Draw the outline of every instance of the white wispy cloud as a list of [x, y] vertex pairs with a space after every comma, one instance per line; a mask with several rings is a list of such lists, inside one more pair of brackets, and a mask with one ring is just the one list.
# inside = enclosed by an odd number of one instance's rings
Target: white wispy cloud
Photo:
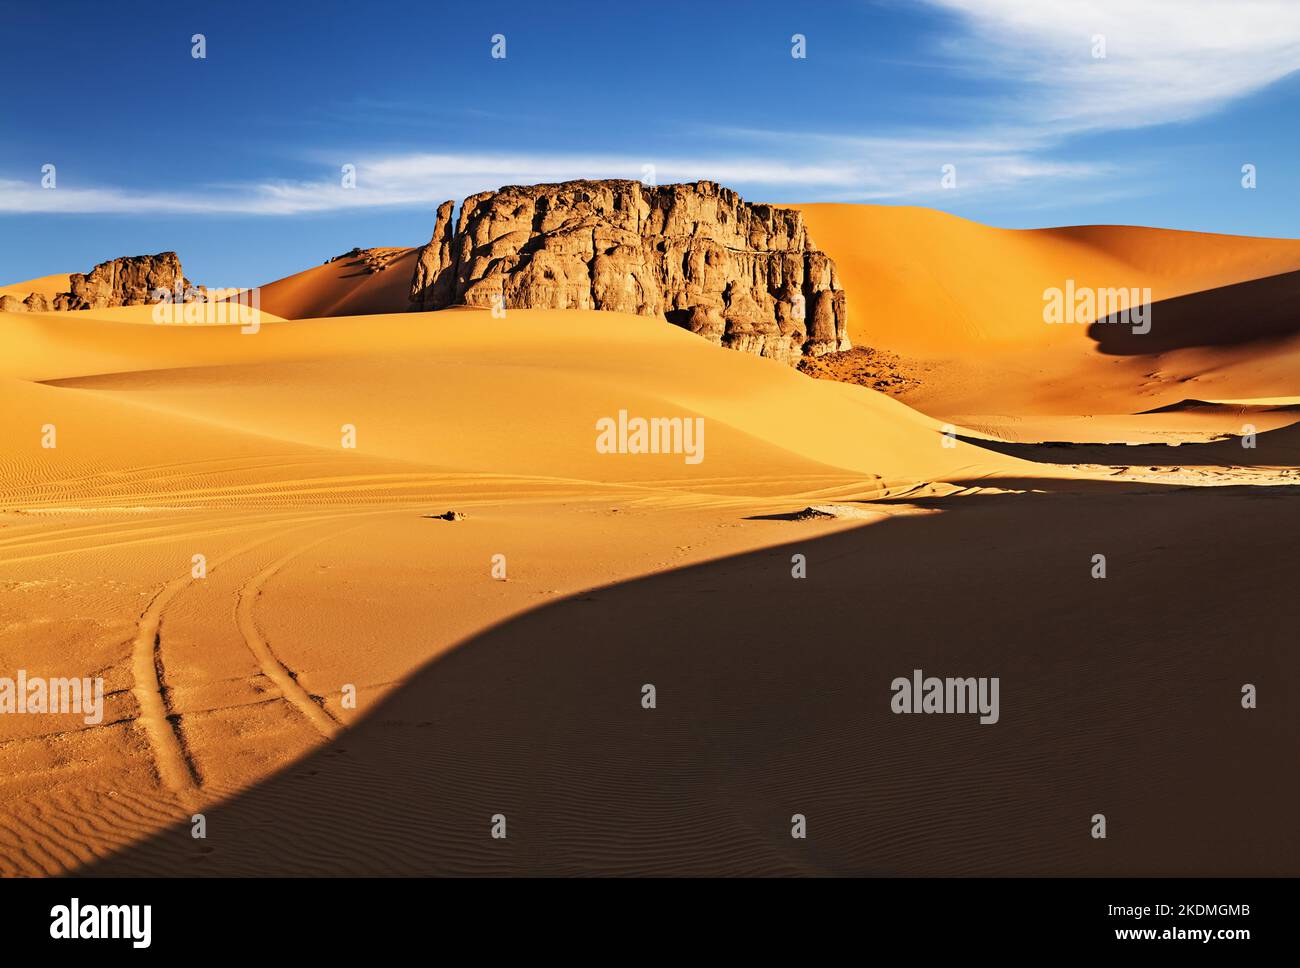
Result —
[[916, 133], [888, 136], [860, 136], [818, 133], [792, 135], [789, 131], [730, 128], [719, 132], [760, 152], [794, 141], [802, 154], [839, 159], [842, 167], [852, 172], [852, 178], [798, 201], [829, 200], [860, 201], [910, 200], [929, 201], [946, 193], [941, 176], [946, 166], [953, 166], [957, 189], [966, 197], [1014, 189], [1032, 189], [1036, 184], [1057, 188], [1062, 182], [1092, 179], [1114, 173], [1118, 167], [1112, 162], [1074, 161], [1051, 158], [1041, 153], [1055, 142], [1026, 128], [981, 129], [965, 135]]
[[[955, 60], [977, 75], [1015, 82], [1016, 91], [989, 106], [1005, 116], [1058, 134], [1086, 130], [1130, 128], [1199, 117], [1229, 102], [1263, 89], [1300, 68], [1300, 3], [1290, 0], [995, 0], [927, 0], [933, 5], [958, 13], [966, 33], [944, 45]], [[1093, 56], [1097, 37], [1104, 38], [1104, 58]]]
[[[290, 215], [362, 208], [423, 206], [512, 183], [523, 184], [579, 178], [645, 178], [646, 165], [654, 166], [653, 179], [662, 182], [707, 178], [728, 183], [842, 187], [853, 184], [858, 175], [852, 166], [832, 163], [791, 164], [758, 158], [724, 159], [653, 158], [649, 155], [630, 156], [458, 153], [408, 153], [322, 164], [322, 176], [303, 180], [278, 180], [206, 186], [184, 191], [144, 191], [105, 187], [68, 186], [66, 179], [53, 189], [42, 188], [37, 180], [0, 179], [0, 213], [90, 213]], [[343, 164], [355, 166], [354, 186], [344, 187]]]
[[[967, 128], [943, 132], [921, 129], [856, 136], [790, 130], [709, 129], [697, 141], [719, 145], [717, 155], [638, 153], [603, 154], [491, 151], [374, 154], [348, 158], [346, 151], [311, 156], [317, 174], [299, 179], [274, 179], [151, 190], [80, 184], [61, 177], [58, 189], [43, 189], [35, 179], [0, 178], [0, 213], [208, 214], [274, 216], [379, 208], [421, 208], [505, 185], [593, 178], [644, 179], [649, 164], [658, 183], [711, 179], [737, 188], [756, 201], [912, 201], [942, 205], [941, 168], [954, 164], [960, 198], [1014, 191], [1022, 204], [1037, 187], [1061, 199], [1063, 182], [1115, 189], [1116, 175], [1135, 170], [1136, 161], [1086, 162], [1068, 160], [1063, 149], [1072, 135], [1191, 119], [1274, 83], [1300, 67], [1300, 0], [925, 0], [954, 14], [953, 31], [940, 38], [940, 55], [947, 65], [995, 83], [999, 94], [982, 96]], [[355, 164], [355, 187], [343, 188], [340, 166]], [[1099, 35], [1105, 41], [1105, 58], [1093, 57]]]
[[[995, 144], [949, 140], [855, 139], [813, 134], [792, 137], [789, 132], [735, 131], [732, 137], [750, 150], [732, 157], [657, 157], [652, 153], [633, 155], [564, 155], [509, 153], [409, 153], [327, 162], [319, 158], [322, 174], [313, 179], [265, 181], [204, 186], [184, 191], [152, 191], [68, 185], [66, 178], [49, 190], [34, 180], [0, 179], [0, 213], [32, 213], [292, 215], [373, 208], [421, 208], [509, 184], [529, 184], [581, 178], [653, 179], [658, 184], [706, 179], [763, 195], [755, 198], [793, 201], [918, 199], [939, 192], [942, 164], [957, 164], [959, 186], [964, 191], [985, 191], [1038, 179], [1080, 178], [1097, 174], [1102, 166], [1058, 163], [1011, 152]], [[355, 165], [355, 186], [343, 186], [342, 164]], [[805, 160], [793, 163], [781, 157], [788, 152]]]

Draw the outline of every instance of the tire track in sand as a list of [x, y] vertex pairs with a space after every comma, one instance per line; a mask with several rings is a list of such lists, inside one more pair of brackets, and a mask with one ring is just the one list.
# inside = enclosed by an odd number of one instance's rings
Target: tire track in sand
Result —
[[[166, 583], [156, 592], [139, 619], [137, 634], [132, 642], [131, 659], [133, 682], [132, 690], [139, 708], [139, 720], [146, 733], [160, 782], [188, 808], [198, 803], [200, 779], [193, 760], [186, 749], [179, 728], [179, 717], [168, 710], [161, 660], [161, 624], [164, 611], [177, 595], [195, 580], [189, 572]], [[341, 515], [321, 515], [299, 520], [294, 526], [242, 545], [208, 563], [207, 573], [261, 545], [278, 539], [309, 523], [336, 518]]]
[[334, 738], [343, 726], [298, 681], [296, 673], [277, 658], [258, 628], [253, 615], [253, 605], [261, 595], [264, 584], [288, 562], [327, 541], [354, 529], [358, 526], [331, 533], [300, 547], [276, 560], [248, 580], [237, 592], [236, 611], [236, 622], [247, 646], [256, 659], [263, 672], [280, 690], [285, 701], [301, 713], [321, 735], [328, 739]]

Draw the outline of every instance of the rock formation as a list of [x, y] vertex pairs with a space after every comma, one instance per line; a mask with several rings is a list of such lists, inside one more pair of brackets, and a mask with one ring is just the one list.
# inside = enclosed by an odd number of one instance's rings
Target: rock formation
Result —
[[34, 292], [27, 295], [25, 299], [18, 296], [6, 294], [0, 296], [0, 312], [47, 312], [54, 308], [52, 299], [43, 294]]
[[710, 182], [649, 187], [632, 180], [581, 181], [550, 185], [512, 186], [467, 197], [453, 229], [451, 200], [439, 205], [432, 240], [421, 249], [412, 282], [411, 299], [414, 310], [432, 310], [460, 304], [483, 307], [598, 309], [662, 317], [720, 345], [794, 364], [804, 357], [848, 349], [845, 300], [832, 259], [815, 247], [797, 210], [745, 203], [735, 192]]
[[56, 295], [51, 299], [39, 293], [31, 293], [24, 300], [14, 296], [0, 296], [0, 311], [7, 312], [65, 310], [77, 310], [149, 304], [159, 301], [155, 296], [157, 289], [180, 295], [179, 301], [202, 301], [206, 297], [202, 290], [196, 289], [184, 278], [180, 261], [175, 251], [156, 254], [117, 258], [97, 265], [87, 274], [75, 273], [70, 275], [70, 291]]
[[75, 273], [70, 276], [70, 292], [55, 297], [54, 308], [72, 310], [150, 304], [158, 301], [155, 295], [156, 290], [184, 293], [191, 288], [184, 276], [179, 258], [175, 252], [164, 252], [159, 254], [118, 258], [99, 264], [87, 274]]
[[355, 268], [358, 274], [372, 274], [383, 272], [410, 250], [398, 247], [377, 247], [369, 248], [355, 247], [349, 251], [326, 260], [323, 264], [328, 265], [341, 262], [348, 268]]

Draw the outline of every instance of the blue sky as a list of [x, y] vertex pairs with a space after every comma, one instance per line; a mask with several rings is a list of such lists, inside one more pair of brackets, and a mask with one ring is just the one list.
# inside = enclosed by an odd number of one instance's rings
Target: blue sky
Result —
[[[113, 256], [176, 249], [192, 279], [213, 286], [254, 284], [281, 277], [358, 245], [408, 245], [428, 240], [437, 202], [502, 185], [580, 177], [642, 177], [650, 164], [659, 183], [711, 177], [757, 202], [835, 201], [925, 205], [1008, 228], [1083, 223], [1143, 224], [1243, 234], [1298, 236], [1300, 5], [1292, 0], [857, 0], [850, 2], [573, 3], [223, 3], [11, 4], [0, 77], [0, 282], [81, 270]], [[1258, 188], [1242, 189], [1241, 166], [1257, 166]], [[806, 36], [807, 58], [791, 58], [792, 35]], [[495, 33], [506, 36], [506, 58], [490, 56]], [[942, 188], [942, 166], [956, 167], [956, 188]], [[342, 187], [344, 164], [356, 165], [356, 188]], [[191, 37], [206, 38], [206, 58], [193, 58]], [[46, 164], [55, 164], [55, 188], [40, 185]]]

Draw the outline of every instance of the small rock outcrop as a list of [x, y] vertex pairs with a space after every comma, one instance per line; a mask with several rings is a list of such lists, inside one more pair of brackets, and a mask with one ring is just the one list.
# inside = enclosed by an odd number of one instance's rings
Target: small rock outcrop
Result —
[[786, 516], [788, 520], [799, 521], [822, 519], [868, 519], [880, 517], [880, 512], [844, 505], [815, 505], [807, 507], [802, 510]]
[[438, 206], [432, 239], [419, 253], [410, 291], [413, 310], [433, 310], [455, 305], [513, 308], [597, 309], [662, 317], [715, 343], [796, 365], [801, 358], [849, 349], [845, 300], [833, 261], [813, 244], [798, 210], [744, 202], [737, 193], [708, 181], [652, 187], [633, 180], [580, 181], [549, 185], [513, 186], [467, 197], [453, 228], [453, 201]]
[[118, 258], [99, 264], [86, 274], [76, 273], [69, 275], [70, 291], [50, 297], [34, 292], [23, 298], [11, 295], [0, 296], [0, 312], [46, 312], [54, 310], [81, 310], [156, 303], [157, 290], [165, 290], [172, 294], [171, 301], [206, 301], [207, 295], [203, 288], [194, 288], [184, 277], [180, 261], [175, 251], [156, 254]]
[[379, 247], [369, 248], [355, 247], [349, 251], [326, 260], [323, 264], [328, 265], [342, 262], [345, 267], [357, 269], [357, 274], [373, 274], [385, 271], [405, 253], [409, 251], [408, 249], [388, 247]]
[[70, 292], [54, 297], [54, 309], [78, 310], [150, 304], [158, 301], [155, 294], [158, 289], [175, 293], [184, 293], [192, 288], [184, 277], [180, 260], [175, 252], [117, 258], [97, 265], [87, 274], [75, 273], [70, 276]]
[[53, 299], [43, 294], [34, 292], [29, 294], [25, 298], [11, 294], [0, 295], [0, 312], [49, 312], [54, 308]]

